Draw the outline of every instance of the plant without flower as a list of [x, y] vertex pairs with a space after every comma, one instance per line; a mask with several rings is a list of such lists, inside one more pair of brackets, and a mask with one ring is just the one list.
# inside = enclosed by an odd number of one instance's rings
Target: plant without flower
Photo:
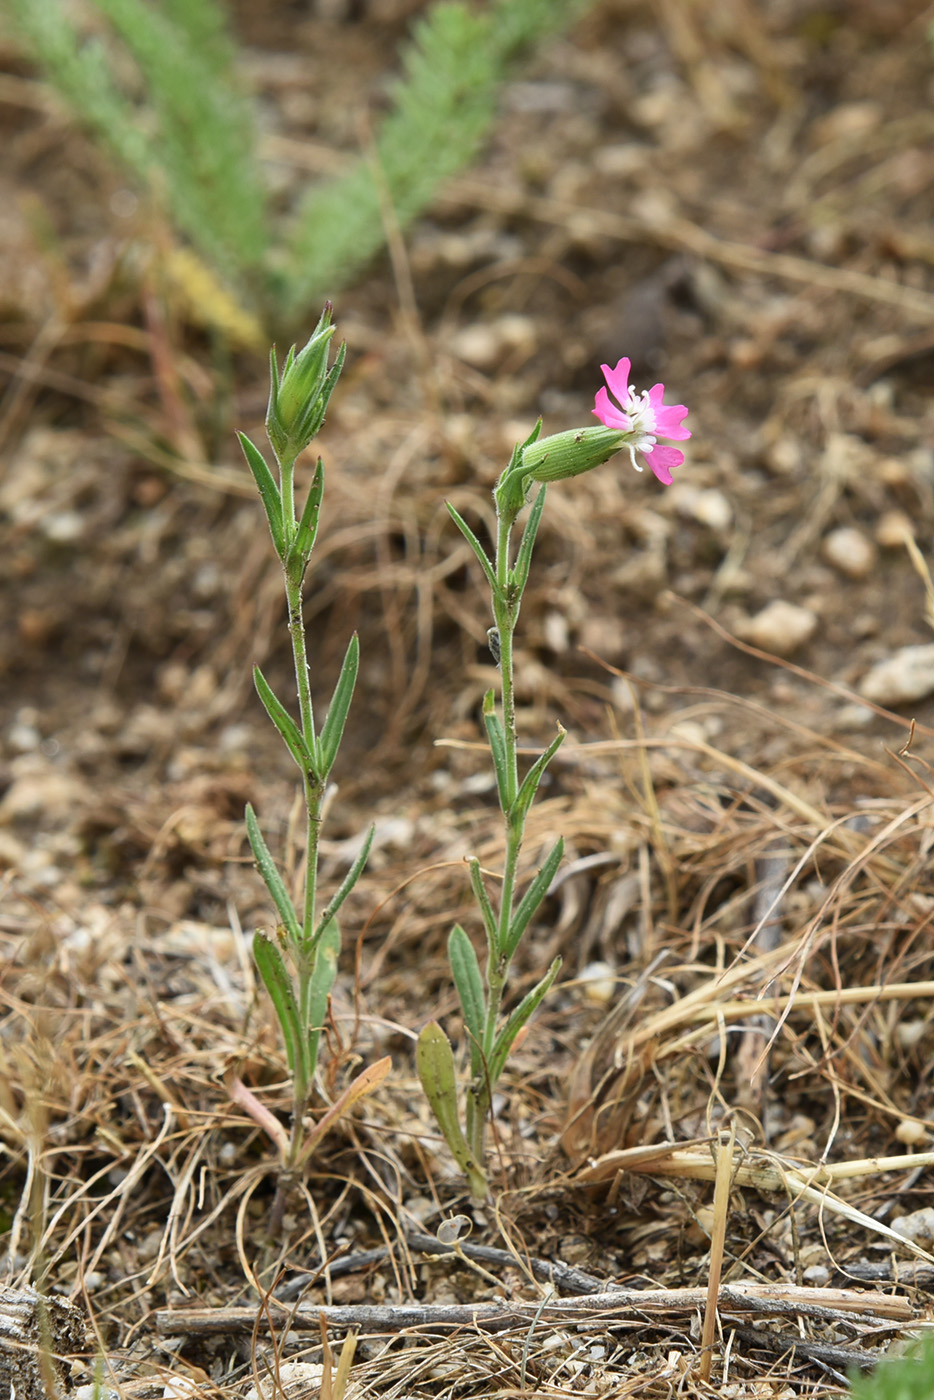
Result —
[[314, 1092], [319, 1043], [337, 970], [340, 942], [337, 913], [363, 871], [372, 841], [372, 826], [347, 876], [320, 913], [317, 907], [318, 845], [329, 778], [338, 753], [356, 681], [360, 650], [356, 634], [351, 638], [325, 720], [316, 728], [310, 683], [302, 605], [303, 582], [315, 541], [324, 486], [324, 466], [319, 458], [301, 514], [295, 513], [295, 460], [321, 428], [331, 394], [342, 369], [346, 349], [342, 346], [330, 367], [331, 309], [328, 304], [303, 351], [290, 350], [280, 375], [275, 350], [271, 352], [267, 435], [278, 465], [278, 481], [255, 445], [241, 433], [240, 442], [262, 499], [274, 546], [282, 565], [299, 709], [298, 723], [274, 693], [257, 665], [253, 670], [257, 694], [300, 771], [306, 815], [306, 841], [301, 899], [294, 900], [266, 843], [251, 804], [246, 809], [247, 831], [255, 860], [280, 918], [274, 938], [259, 930], [254, 939], [254, 958], [281, 1027], [293, 1085], [293, 1116], [290, 1136], [237, 1077], [230, 1080], [232, 1097], [262, 1125], [278, 1146], [284, 1170], [273, 1212], [274, 1227], [280, 1222], [290, 1176], [302, 1168], [324, 1135], [356, 1101], [376, 1088], [391, 1068], [387, 1057], [363, 1071], [311, 1129], [304, 1120]]
[[[543, 775], [566, 734], [559, 724], [557, 735], [519, 781], [512, 645], [548, 484], [590, 471], [624, 448], [629, 451], [632, 464], [641, 471], [635, 453], [641, 454], [659, 480], [669, 485], [672, 469], [684, 461], [681, 451], [658, 444], [658, 437], [684, 441], [692, 434], [681, 425], [688, 409], [663, 404], [664, 386], [659, 384], [638, 396], [629, 386], [630, 360], [622, 358], [614, 368], [602, 366], [607, 383], [619, 402], [614, 404], [603, 387], [596, 394], [594, 412], [603, 425], [540, 438], [541, 421], [515, 452], [493, 491], [498, 522], [494, 558], [490, 557], [465, 520], [449, 503], [448, 510], [475, 555], [490, 587], [494, 625], [488, 635], [501, 678], [501, 710], [498, 714], [493, 690], [484, 696], [483, 721], [488, 737], [505, 832], [505, 860], [497, 909], [476, 857], [469, 860], [470, 879], [486, 935], [486, 958], [483, 967], [465, 930], [456, 924], [449, 937], [449, 960], [470, 1048], [470, 1076], [461, 1127], [453, 1049], [441, 1026], [433, 1020], [422, 1030], [417, 1045], [416, 1064], [421, 1083], [444, 1136], [473, 1193], [482, 1198], [489, 1192], [485, 1164], [485, 1134], [494, 1090], [513, 1046], [553, 983], [561, 965], [557, 958], [506, 1019], [501, 1018], [511, 960], [547, 893], [564, 853], [560, 837], [518, 897], [519, 865], [527, 817]], [[535, 485], [539, 485], [517, 547], [513, 549], [512, 530]]]

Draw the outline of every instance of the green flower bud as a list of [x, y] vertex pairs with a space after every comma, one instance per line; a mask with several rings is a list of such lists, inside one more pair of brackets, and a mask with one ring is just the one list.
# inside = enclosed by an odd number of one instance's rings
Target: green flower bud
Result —
[[333, 365], [328, 369], [329, 343], [336, 329], [331, 323], [331, 305], [327, 303], [315, 330], [302, 350], [296, 354], [295, 346], [290, 350], [280, 376], [274, 351], [271, 356], [271, 387], [266, 423], [268, 437], [279, 460], [293, 459], [306, 447], [321, 428], [330, 396], [343, 365], [345, 350], [342, 345]]
[[511, 523], [525, 504], [533, 482], [545, 484], [577, 475], [599, 466], [629, 442], [634, 434], [603, 427], [585, 427], [542, 438], [538, 437], [541, 423], [526, 442], [517, 447], [494, 492], [498, 514]]
[[582, 474], [602, 464], [625, 445], [633, 434], [604, 427], [587, 427], [568, 431], [540, 439], [523, 450], [516, 470], [524, 479], [527, 490], [531, 482], [549, 483]]

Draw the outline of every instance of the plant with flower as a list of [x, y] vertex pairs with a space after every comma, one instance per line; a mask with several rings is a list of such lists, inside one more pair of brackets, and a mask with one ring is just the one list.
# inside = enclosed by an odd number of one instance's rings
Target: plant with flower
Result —
[[[593, 411], [603, 426], [578, 428], [541, 439], [541, 421], [513, 454], [494, 491], [498, 529], [492, 559], [463, 517], [448, 503], [449, 514], [473, 551], [490, 589], [494, 624], [488, 635], [501, 678], [501, 707], [491, 689], [484, 697], [482, 716], [490, 748], [505, 836], [505, 857], [498, 897], [492, 897], [477, 858], [469, 860], [469, 876], [485, 932], [486, 956], [482, 963], [465, 929], [456, 924], [449, 935], [448, 954], [469, 1045], [470, 1076], [462, 1114], [459, 1108], [454, 1053], [447, 1035], [434, 1020], [418, 1036], [416, 1061], [419, 1077], [440, 1128], [473, 1193], [482, 1199], [488, 1190], [485, 1162], [485, 1134], [494, 1092], [515, 1041], [547, 994], [561, 968], [558, 958], [511, 1012], [503, 1015], [510, 965], [547, 892], [564, 854], [560, 837], [520, 894], [520, 861], [527, 817], [545, 772], [566, 735], [563, 727], [521, 778], [519, 773], [513, 653], [515, 631], [545, 503], [547, 485], [592, 470], [624, 448], [639, 471], [638, 453], [662, 483], [671, 484], [671, 471], [685, 460], [681, 450], [660, 444], [659, 439], [686, 440], [692, 435], [682, 425], [688, 409], [664, 404], [663, 384], [638, 394], [629, 386], [630, 361], [623, 357], [614, 368], [602, 366], [607, 386], [597, 392]], [[513, 542], [513, 529], [528, 504], [528, 513], [517, 547]]]
[[323, 725], [316, 727], [310, 681], [302, 601], [303, 583], [315, 542], [324, 487], [324, 468], [319, 457], [301, 513], [295, 510], [295, 462], [320, 429], [346, 354], [343, 344], [329, 365], [330, 343], [334, 333], [329, 303], [303, 350], [291, 349], [280, 374], [274, 349], [270, 358], [271, 384], [265, 429], [278, 467], [278, 480], [257, 447], [243, 434], [238, 435], [266, 513], [273, 544], [282, 565], [299, 712], [297, 722], [275, 694], [257, 665], [253, 672], [257, 694], [301, 773], [306, 819], [306, 839], [300, 897], [294, 900], [265, 840], [252, 805], [246, 807], [246, 827], [254, 857], [280, 919], [274, 938], [259, 930], [252, 943], [256, 965], [273, 1004], [283, 1036], [293, 1087], [293, 1118], [290, 1136], [239, 1079], [231, 1079], [232, 1096], [263, 1126], [279, 1147], [286, 1176], [302, 1167], [324, 1135], [358, 1099], [376, 1087], [391, 1067], [387, 1058], [363, 1071], [312, 1129], [304, 1122], [313, 1094], [320, 1038], [337, 969], [341, 939], [336, 915], [363, 871], [373, 838], [372, 826], [347, 874], [322, 911], [318, 909], [318, 849], [326, 793], [342, 738], [358, 672], [359, 645], [356, 633], [351, 637]]

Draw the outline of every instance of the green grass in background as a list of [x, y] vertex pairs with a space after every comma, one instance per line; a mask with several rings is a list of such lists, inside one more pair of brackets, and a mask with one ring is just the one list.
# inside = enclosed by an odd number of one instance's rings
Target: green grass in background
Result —
[[934, 1336], [929, 1335], [918, 1347], [900, 1357], [884, 1360], [871, 1375], [851, 1378], [853, 1400], [934, 1400]]
[[82, 25], [64, 0], [8, 0], [15, 26], [31, 56], [76, 114], [248, 308], [276, 326], [294, 326], [307, 319], [309, 308], [347, 285], [384, 245], [379, 189], [383, 187], [402, 227], [427, 208], [441, 183], [473, 160], [495, 118], [499, 89], [523, 53], [547, 35], [567, 28], [594, 0], [496, 0], [486, 8], [444, 0], [417, 23], [403, 55], [392, 108], [375, 135], [375, 153], [357, 159], [345, 175], [313, 185], [289, 221], [277, 219], [271, 211], [261, 171], [251, 101], [238, 80], [235, 46], [224, 8], [214, 0], [94, 0]]

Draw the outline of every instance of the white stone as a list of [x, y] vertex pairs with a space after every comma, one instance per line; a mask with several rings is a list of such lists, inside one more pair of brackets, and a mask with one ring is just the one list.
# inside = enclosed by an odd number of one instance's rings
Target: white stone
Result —
[[934, 1241], [934, 1207], [927, 1206], [893, 1220], [891, 1227], [893, 1231], [902, 1237], [911, 1240], [925, 1248], [929, 1247]]
[[715, 488], [699, 489], [687, 483], [675, 483], [669, 491], [667, 499], [683, 517], [693, 519], [718, 533], [725, 532], [733, 524], [733, 509], [730, 501], [723, 492]]
[[596, 961], [588, 964], [581, 972], [579, 982], [581, 990], [586, 1000], [598, 1005], [607, 1005], [618, 993], [618, 983], [614, 968], [604, 961]]
[[40, 521], [40, 527], [47, 538], [55, 543], [70, 544], [80, 540], [85, 531], [85, 519], [77, 510], [61, 510], [44, 515]]
[[875, 703], [886, 707], [914, 702], [934, 693], [934, 644], [907, 646], [872, 667], [859, 686], [860, 695]]
[[509, 313], [489, 323], [466, 326], [452, 335], [449, 346], [453, 354], [467, 363], [479, 369], [490, 369], [502, 360], [507, 353], [517, 350], [530, 355], [535, 349], [537, 333], [535, 322], [529, 317]]
[[285, 1396], [287, 1400], [296, 1400], [300, 1396], [315, 1397], [321, 1394], [323, 1367], [320, 1363], [296, 1362], [285, 1362], [260, 1379], [259, 1388], [255, 1383], [247, 1392], [245, 1400], [271, 1400], [275, 1397]]
[[835, 716], [835, 729], [839, 732], [857, 732], [867, 727], [874, 718], [874, 711], [868, 706], [856, 703], [849, 703], [840, 707]]
[[775, 600], [755, 615], [737, 626], [737, 634], [744, 640], [761, 649], [779, 656], [789, 656], [813, 637], [818, 624], [818, 617], [811, 610], [783, 600]]
[[867, 577], [872, 571], [876, 562], [876, 550], [872, 541], [857, 528], [844, 526], [833, 530], [825, 537], [822, 547], [822, 553], [825, 560], [840, 573], [849, 578], [860, 579]]
[[896, 1128], [895, 1135], [898, 1141], [907, 1146], [916, 1147], [924, 1143], [928, 1135], [928, 1130], [924, 1124], [915, 1119], [903, 1119]]

